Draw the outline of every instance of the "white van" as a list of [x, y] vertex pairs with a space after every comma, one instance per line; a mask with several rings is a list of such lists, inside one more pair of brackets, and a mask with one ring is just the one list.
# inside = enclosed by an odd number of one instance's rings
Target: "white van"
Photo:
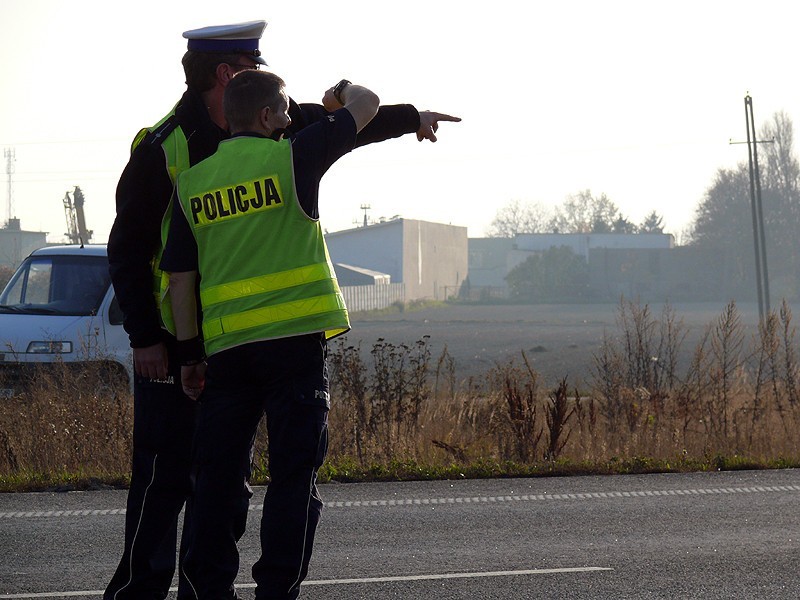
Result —
[[66, 245], [46, 247], [34, 251], [23, 261], [0, 295], [0, 397], [11, 397], [19, 393], [26, 376], [35, 365], [46, 369], [48, 364], [65, 363], [79, 367], [87, 362], [102, 367], [105, 373], [117, 378], [124, 377], [131, 386], [133, 381], [131, 351], [128, 337], [122, 326], [122, 314], [115, 297], [108, 270], [106, 245]]

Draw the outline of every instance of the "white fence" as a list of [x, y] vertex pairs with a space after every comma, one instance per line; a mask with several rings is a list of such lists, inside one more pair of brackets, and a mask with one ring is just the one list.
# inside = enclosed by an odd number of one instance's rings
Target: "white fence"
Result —
[[405, 292], [403, 283], [395, 283], [384, 285], [342, 286], [341, 289], [345, 302], [349, 312], [354, 312], [387, 308], [396, 302], [405, 302]]

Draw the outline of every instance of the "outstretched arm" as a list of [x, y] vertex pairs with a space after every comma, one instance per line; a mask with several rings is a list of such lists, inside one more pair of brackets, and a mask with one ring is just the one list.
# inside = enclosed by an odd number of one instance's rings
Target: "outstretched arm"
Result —
[[[438, 141], [436, 135], [440, 121], [460, 122], [461, 118], [442, 113], [431, 111], [423, 111], [419, 112], [411, 105], [381, 106], [375, 118], [358, 134], [356, 147], [401, 136], [405, 134], [415, 132], [419, 141], [428, 140], [432, 142]], [[329, 113], [343, 107], [334, 94], [334, 86], [325, 91], [322, 101], [322, 105]], [[314, 105], [301, 105], [307, 108]]]
[[[375, 117], [357, 134], [355, 148], [360, 147], [417, 132], [420, 127], [420, 116], [416, 108], [411, 104], [381, 105]], [[290, 98], [289, 114], [291, 119], [291, 123], [288, 129], [292, 134], [296, 134], [307, 126], [313, 124], [331, 113], [322, 104], [304, 103], [298, 104]], [[334, 109], [342, 108], [338, 103]]]
[[377, 95], [366, 87], [354, 84], [348, 84], [340, 93], [339, 97], [342, 99], [344, 108], [350, 112], [355, 122], [357, 131], [361, 131], [374, 117], [378, 113], [379, 99]]

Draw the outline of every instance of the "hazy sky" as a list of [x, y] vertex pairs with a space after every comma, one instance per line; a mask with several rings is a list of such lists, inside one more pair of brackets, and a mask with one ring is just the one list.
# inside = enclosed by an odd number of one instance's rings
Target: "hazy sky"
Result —
[[[406, 103], [463, 117], [462, 124], [443, 123], [437, 144], [418, 143], [413, 135], [357, 150], [339, 161], [323, 180], [320, 217], [328, 231], [344, 229], [363, 219], [362, 204], [370, 204], [370, 218], [400, 216], [466, 226], [471, 237], [483, 236], [497, 210], [512, 200], [556, 206], [581, 189], [605, 194], [636, 224], [654, 209], [664, 217], [666, 229], [680, 237], [717, 170], [747, 159], [746, 146], [728, 143], [745, 140], [744, 96], [751, 93], [758, 129], [779, 110], [800, 125], [800, 76], [798, 72], [800, 10], [794, 2], [720, 0], [653, 2], [611, 0], [458, 2], [447, 0], [411, 0], [388, 4], [372, 1], [223, 3], [198, 0], [117, 2], [78, 0], [0, 0], [0, 46], [3, 86], [0, 102], [0, 147], [14, 150], [13, 212], [26, 230], [48, 230], [50, 242], [62, 240], [66, 229], [62, 200], [77, 184], [84, 191], [87, 221], [97, 243], [106, 241], [114, 216], [114, 190], [135, 131], [162, 118], [185, 89], [180, 59], [187, 46], [180, 33], [191, 28], [256, 19], [269, 21], [260, 47], [271, 68], [286, 80], [289, 94], [299, 102], [318, 102], [326, 88], [344, 77], [374, 89], [385, 104]], [[3, 159], [0, 222], [8, 219], [8, 180]]]

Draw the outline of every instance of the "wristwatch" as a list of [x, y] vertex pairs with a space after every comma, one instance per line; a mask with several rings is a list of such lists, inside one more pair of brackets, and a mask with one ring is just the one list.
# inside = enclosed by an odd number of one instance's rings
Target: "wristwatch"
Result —
[[333, 90], [333, 94], [336, 100], [342, 105], [344, 105], [344, 102], [341, 97], [341, 94], [346, 87], [352, 83], [349, 80], [343, 79], [334, 86]]

